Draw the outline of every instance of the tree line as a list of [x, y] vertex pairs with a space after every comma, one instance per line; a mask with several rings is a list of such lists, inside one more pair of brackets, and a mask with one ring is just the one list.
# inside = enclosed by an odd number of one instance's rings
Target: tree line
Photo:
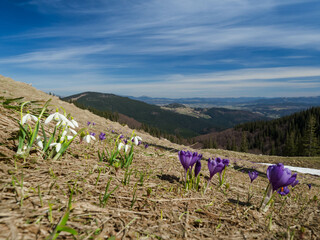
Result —
[[313, 108], [284, 117], [269, 121], [258, 121], [241, 124], [234, 127], [234, 132], [233, 136], [228, 138], [226, 142], [221, 143], [222, 136], [203, 141], [204, 147], [211, 148], [221, 147], [230, 150], [246, 152], [253, 152], [271, 155], [288, 156], [320, 156], [320, 107], [313, 107]]

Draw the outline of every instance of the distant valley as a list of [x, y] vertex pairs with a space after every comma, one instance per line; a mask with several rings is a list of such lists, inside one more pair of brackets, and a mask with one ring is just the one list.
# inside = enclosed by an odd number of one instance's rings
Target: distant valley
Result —
[[207, 108], [203, 109], [199, 108], [193, 109], [189, 107], [187, 109], [182, 105], [170, 105], [166, 107], [162, 107], [155, 105], [146, 103], [142, 101], [132, 99], [111, 94], [92, 92], [85, 92], [63, 98], [63, 100], [72, 102], [101, 111], [117, 112], [119, 115], [119, 121], [128, 124], [129, 126], [138, 127], [142, 125], [146, 128], [149, 127], [156, 128], [165, 133], [176, 135], [186, 138], [194, 137], [202, 134], [206, 134], [215, 131], [221, 131], [225, 129], [231, 128], [238, 124], [246, 122], [269, 119], [261, 114], [260, 114], [242, 110], [234, 110], [223, 108]]
[[173, 103], [182, 104], [189, 107], [196, 108], [206, 108], [217, 107], [231, 109], [250, 111], [251, 112], [261, 114], [266, 117], [271, 118], [277, 118], [289, 115], [293, 113], [301, 111], [306, 109], [312, 107], [320, 106], [320, 95], [315, 97], [298, 97], [284, 98], [286, 97], [278, 98], [264, 98], [254, 97], [248, 98], [244, 97], [236, 98], [181, 98], [177, 99], [165, 98], [136, 97], [129, 97], [129, 98], [161, 106], [171, 104]]
[[[63, 98], [63, 100], [71, 102], [79, 107], [88, 109], [96, 114], [115, 120], [137, 129], [142, 129], [157, 137], [164, 137], [174, 142], [189, 144], [199, 148], [219, 148], [237, 151], [274, 155], [297, 156], [314, 156], [320, 154], [320, 107], [309, 108], [313, 106], [319, 106], [320, 97], [298, 98], [273, 98], [269, 99], [255, 98], [209, 99], [174, 99], [175, 102], [169, 102], [173, 99], [157, 99], [147, 98], [148, 102], [157, 102], [158, 105], [150, 104], [146, 102], [112, 94], [93, 92], [85, 92]], [[200, 107], [209, 104], [213, 105], [214, 100], [219, 107]], [[193, 105], [198, 107], [190, 107]]]

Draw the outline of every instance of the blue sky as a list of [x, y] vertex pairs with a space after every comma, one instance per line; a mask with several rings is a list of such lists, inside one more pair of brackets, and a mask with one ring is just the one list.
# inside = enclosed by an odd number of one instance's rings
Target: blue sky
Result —
[[31, 0], [0, 0], [0, 74], [23, 82], [32, 83], [36, 88], [64, 96], [85, 91], [95, 91], [122, 95], [178, 98], [183, 97], [232, 97], [251, 96], [274, 97], [315, 96], [320, 95], [320, 0], [314, 0], [182, 0]]

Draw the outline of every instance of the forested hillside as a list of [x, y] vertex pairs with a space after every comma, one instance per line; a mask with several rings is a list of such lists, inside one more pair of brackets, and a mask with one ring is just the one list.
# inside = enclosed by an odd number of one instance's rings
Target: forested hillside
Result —
[[[86, 108], [97, 114], [100, 113], [105, 112], [106, 117], [112, 120], [118, 120], [129, 125], [134, 120], [142, 124], [140, 127], [153, 135], [174, 135], [178, 137], [188, 138], [193, 137], [213, 131], [220, 131], [234, 126], [240, 123], [257, 120], [266, 119], [259, 114], [252, 113], [247, 111], [225, 109], [221, 108], [212, 108], [202, 110], [204, 114], [208, 115], [208, 118], [191, 116], [164, 109], [158, 106], [135, 100], [111, 94], [92, 92], [86, 92], [63, 98], [63, 100], [71, 102], [82, 108]], [[132, 121], [127, 121], [129, 117]], [[127, 117], [121, 116], [121, 114], [125, 115]]]
[[316, 156], [320, 154], [320, 107], [316, 107], [274, 120], [270, 121], [259, 121], [241, 124], [236, 126], [234, 129], [215, 134], [199, 140], [205, 145], [203, 146], [211, 148], [220, 147], [231, 150], [247, 152], [247, 151], [272, 155], [295, 156]]

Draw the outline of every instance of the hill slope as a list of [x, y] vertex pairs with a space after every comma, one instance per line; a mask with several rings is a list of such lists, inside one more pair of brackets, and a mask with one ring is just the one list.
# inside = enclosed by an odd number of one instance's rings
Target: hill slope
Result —
[[213, 129], [220, 130], [232, 127], [242, 122], [265, 119], [258, 115], [244, 111], [240, 111], [224, 109], [208, 109], [203, 113], [210, 116], [210, 118], [206, 118], [190, 116], [187, 114], [183, 114], [168, 109], [163, 109], [158, 106], [145, 103], [140, 101], [134, 100], [124, 97], [117, 96], [112, 94], [108, 94], [92, 92], [86, 92], [66, 97], [62, 99], [66, 101], [75, 101], [86, 106], [94, 108], [103, 111], [118, 112], [136, 120], [137, 121], [159, 129], [168, 133], [179, 135], [186, 137], [190, 137], [209, 132]]
[[320, 107], [315, 107], [284, 117], [269, 121], [258, 121], [241, 124], [232, 129], [227, 130], [222, 132], [209, 134], [197, 137], [196, 140], [204, 143], [205, 147], [212, 147], [214, 146], [231, 150], [240, 150], [245, 138], [246, 146], [242, 146], [248, 149], [249, 152], [268, 154], [272, 155], [295, 156], [313, 156], [320, 155]]
[[[107, 239], [112, 236], [116, 239], [276, 239], [297, 238], [318, 239], [320, 235], [319, 224], [320, 219], [319, 202], [320, 179], [309, 175], [298, 174], [299, 183], [287, 198], [282, 198], [277, 193], [274, 198], [274, 203], [266, 213], [260, 212], [258, 208], [263, 196], [262, 190], [269, 184], [265, 174], [266, 166], [255, 164], [251, 162], [284, 162], [294, 165], [319, 163], [319, 160], [312, 158], [297, 159], [260, 156], [217, 150], [202, 150], [203, 157], [200, 175], [200, 190], [184, 190], [184, 171], [177, 157], [177, 149], [196, 150], [153, 137], [142, 132], [136, 132], [150, 148], [141, 145], [135, 147], [133, 162], [128, 171], [121, 169], [116, 170], [105, 161], [99, 161], [97, 153], [105, 148], [109, 150], [113, 149], [115, 138], [121, 133], [126, 137], [130, 137], [132, 130], [117, 123], [112, 122], [41, 92], [26, 84], [16, 82], [0, 76], [0, 147], [1, 151], [0, 162], [0, 239], [45, 239], [52, 233], [63, 216], [69, 216], [65, 224], [68, 228], [60, 228], [70, 231], [60, 233], [59, 239]], [[24, 96], [24, 100], [38, 100], [43, 102], [52, 97], [50, 112], [55, 112], [55, 108], [61, 106], [77, 120], [81, 129], [89, 121], [94, 121], [96, 125], [88, 127], [88, 131], [98, 133], [105, 132], [107, 139], [90, 143], [80, 142], [77, 137], [60, 160], [43, 159], [36, 147], [26, 159], [13, 158], [18, 143], [15, 139], [21, 114], [3, 103], [10, 99]], [[226, 171], [226, 185], [218, 186], [218, 175], [214, 176], [205, 194], [203, 192], [209, 176], [206, 159], [217, 156], [230, 159], [230, 166]], [[248, 201], [248, 186], [250, 182], [247, 171], [255, 169], [259, 172], [259, 176], [251, 185], [252, 199]], [[70, 212], [67, 208], [71, 189], [75, 188], [72, 198]], [[10, 105], [19, 106], [19, 101], [12, 101]], [[77, 232], [76, 236], [71, 236], [71, 228]], [[100, 203], [108, 195], [105, 206]], [[306, 184], [312, 184], [310, 191]], [[111, 129], [117, 132], [112, 134]]]

